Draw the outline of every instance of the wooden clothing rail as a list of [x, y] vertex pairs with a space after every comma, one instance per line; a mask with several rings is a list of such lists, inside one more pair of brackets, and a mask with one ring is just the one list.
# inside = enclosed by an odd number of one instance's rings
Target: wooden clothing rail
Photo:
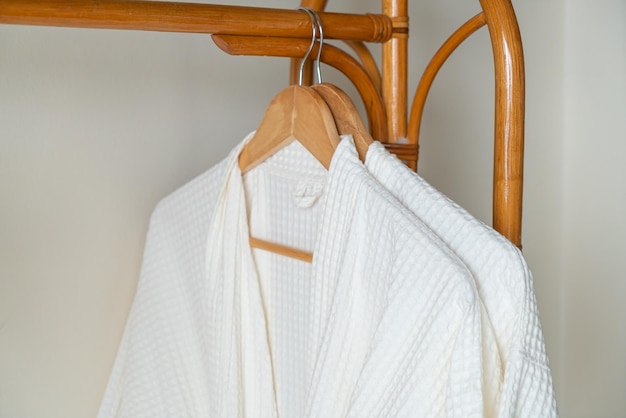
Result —
[[[476, 30], [486, 25], [489, 30], [493, 51], [495, 71], [495, 109], [493, 199], [493, 227], [521, 248], [524, 126], [524, 66], [521, 39], [511, 0], [479, 0], [482, 11], [462, 25], [442, 46], [434, 56], [422, 75], [409, 112], [407, 98], [408, 0], [382, 0], [382, 14], [352, 14], [323, 12], [327, 0], [302, 0], [302, 5], [319, 11], [326, 38], [345, 40], [356, 53], [361, 62], [355, 62], [351, 56], [340, 50], [323, 51], [325, 62], [339, 69], [355, 84], [366, 106], [373, 137], [382, 142], [413, 168], [417, 169], [420, 126], [425, 100], [438, 71], [453, 51]], [[219, 47], [232, 54], [285, 56], [296, 58], [303, 57], [303, 38], [311, 39], [310, 18], [303, 11], [220, 5], [132, 0], [1, 0], [0, 5], [0, 23], [10, 24], [201, 33], [212, 34]], [[373, 59], [363, 42], [383, 43], [382, 74], [378, 72]]]
[[[290, 10], [206, 4], [134, 0], [3, 0], [0, 4], [0, 23], [86, 28], [117, 29], [235, 35], [292, 37], [311, 38], [310, 19], [306, 14], [297, 10]], [[325, 36], [331, 39], [343, 39], [373, 42], [384, 42], [390, 39], [392, 27], [391, 20], [385, 15], [360, 15], [333, 13], [323, 13], [321, 16], [325, 31]]]

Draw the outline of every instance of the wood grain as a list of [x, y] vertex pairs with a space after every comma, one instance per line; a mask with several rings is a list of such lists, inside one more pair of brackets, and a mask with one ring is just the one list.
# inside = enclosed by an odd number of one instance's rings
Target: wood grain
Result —
[[407, 96], [408, 30], [408, 0], [383, 0], [383, 14], [389, 16], [397, 29], [403, 28], [403, 31], [396, 31], [391, 39], [383, 44], [382, 84], [383, 96], [388, 117], [388, 138], [391, 143], [402, 141], [406, 138], [407, 130]]
[[521, 248], [522, 203], [523, 195], [524, 129], [525, 95], [525, 81], [523, 48], [517, 20], [510, 0], [480, 0], [489, 30], [493, 50], [495, 73], [495, 122], [493, 208], [493, 227], [516, 245]]
[[249, 242], [251, 247], [260, 249], [285, 256], [303, 261], [308, 263], [312, 263], [313, 257], [312, 253], [289, 247], [279, 244], [252, 237], [250, 237]]
[[[0, 3], [0, 23], [11, 24], [113, 29], [226, 34], [256, 36], [270, 36], [310, 38], [311, 34], [310, 18], [302, 11], [236, 6], [229, 6], [181, 2], [125, 0], [3, 0]], [[393, 29], [391, 20], [383, 15], [362, 15], [338, 13], [320, 13], [326, 38], [356, 40], [371, 42], [384, 42], [391, 37]]]
[[339, 135], [352, 135], [357, 152], [361, 161], [364, 162], [369, 146], [374, 141], [362, 121], [358, 111], [353, 103], [347, 94], [337, 87], [328, 83], [322, 83], [311, 86], [324, 100], [328, 105], [332, 113]]
[[242, 173], [245, 173], [294, 140], [299, 141], [327, 170], [335, 149], [339, 141], [339, 137], [332, 114], [324, 100], [313, 90], [308, 87], [289, 86], [277, 94], [270, 103], [254, 136], [244, 147], [239, 157], [239, 163]]

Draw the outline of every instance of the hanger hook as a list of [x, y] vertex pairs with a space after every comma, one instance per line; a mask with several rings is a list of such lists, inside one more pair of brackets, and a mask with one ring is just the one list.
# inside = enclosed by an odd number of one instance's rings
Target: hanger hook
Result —
[[309, 16], [311, 20], [312, 28], [312, 36], [311, 43], [305, 55], [300, 62], [298, 84], [301, 87], [303, 83], [303, 78], [304, 66], [312, 51], [316, 41], [317, 37], [317, 23], [314, 13], [311, 9], [305, 7], [301, 7], [297, 10], [302, 10], [306, 12]]
[[319, 14], [314, 10], [310, 10], [315, 18], [316, 23], [319, 34], [319, 46], [315, 63], [318, 84], [321, 84], [323, 82], [321, 72], [321, 55], [324, 42], [323, 28]]

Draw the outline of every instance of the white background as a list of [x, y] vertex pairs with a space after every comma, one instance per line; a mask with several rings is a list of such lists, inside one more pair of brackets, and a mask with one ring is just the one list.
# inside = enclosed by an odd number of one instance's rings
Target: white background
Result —
[[[287, 59], [226, 56], [204, 35], [7, 26], [0, 26], [0, 417], [89, 417], [96, 413], [134, 293], [149, 215], [159, 199], [216, 163], [259, 122], [267, 103], [287, 82]], [[527, 78], [526, 148], [524, 218], [524, 252], [533, 271], [560, 412], [563, 417], [618, 416], [626, 415], [626, 272], [622, 264], [626, 248], [626, 4], [621, 0], [531, 0], [515, 2], [525, 47]], [[490, 220], [492, 140], [493, 70], [486, 29], [481, 30], [455, 53], [436, 80], [424, 113], [420, 174], [483, 220]], [[479, 11], [478, 1], [425, 0], [411, 2], [410, 88], [412, 92], [429, 57], [455, 28]], [[377, 0], [330, 0], [328, 11], [379, 12]], [[296, 8], [296, 0], [249, 1], [238, 4]], [[326, 77], [355, 95], [342, 77], [326, 67]]]

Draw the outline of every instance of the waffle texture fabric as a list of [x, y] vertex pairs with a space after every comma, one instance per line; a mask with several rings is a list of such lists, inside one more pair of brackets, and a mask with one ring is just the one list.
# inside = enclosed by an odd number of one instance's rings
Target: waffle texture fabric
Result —
[[326, 208], [315, 256], [311, 295], [311, 343], [313, 364], [305, 417], [361, 417], [448, 416], [461, 417], [484, 416], [482, 387], [480, 303], [472, 277], [465, 265], [421, 222], [374, 179], [359, 160], [352, 139], [344, 138], [336, 151], [330, 170]]
[[483, 321], [485, 328], [489, 323], [495, 335], [495, 346], [482, 339], [486, 358], [493, 357], [489, 352], [496, 350], [502, 362], [500, 370], [485, 364], [485, 372], [501, 381], [499, 399], [496, 409], [499, 417], [557, 417], [557, 410], [549, 365], [539, 318], [531, 273], [519, 249], [499, 233], [472, 216], [464, 209], [434, 188], [394, 156], [386, 151], [382, 144], [375, 142], [368, 149], [365, 165], [372, 175], [405, 206], [409, 209], [441, 238], [468, 267], [473, 276], [487, 316]]
[[[161, 201], [152, 215], [138, 288], [98, 417], [241, 417], [484, 416], [481, 313], [480, 300], [470, 271], [440, 239], [372, 177], [359, 160], [350, 136], [341, 140], [328, 172], [297, 142], [290, 144], [242, 177], [236, 158], [251, 134], [223, 161]], [[315, 252], [312, 264], [249, 248], [249, 234], [257, 237]]]

